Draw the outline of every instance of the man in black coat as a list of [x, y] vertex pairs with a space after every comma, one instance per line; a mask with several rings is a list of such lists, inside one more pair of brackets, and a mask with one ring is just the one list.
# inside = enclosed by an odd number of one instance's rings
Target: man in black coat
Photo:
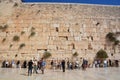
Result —
[[63, 72], [65, 72], [65, 60], [61, 60], [63, 61], [61, 63]]
[[28, 76], [31, 75], [32, 75], [32, 73], [33, 63], [31, 59], [28, 63]]

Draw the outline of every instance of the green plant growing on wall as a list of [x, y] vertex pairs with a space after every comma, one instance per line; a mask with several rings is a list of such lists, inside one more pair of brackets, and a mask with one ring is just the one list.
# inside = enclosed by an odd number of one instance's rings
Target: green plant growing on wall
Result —
[[119, 43], [120, 41], [118, 40], [117, 39], [116, 33], [110, 32], [106, 35], [106, 37], [107, 41], [111, 42], [114, 50], [114, 55], [116, 52], [116, 47]]
[[15, 35], [13, 38], [13, 41], [17, 41], [16, 42], [20, 40], [19, 36]]
[[26, 31], [21, 31], [21, 35], [23, 35], [25, 32]]
[[21, 45], [20, 43], [19, 49], [21, 49], [26, 46], [25, 45], [23, 42]]
[[115, 34], [111, 32], [110, 32], [106, 35], [106, 39], [112, 42], [116, 41]]
[[4, 43], [6, 40], [6, 38], [3, 38], [2, 42]]
[[43, 58], [46, 59], [47, 59], [52, 56], [50, 52], [46, 51], [45, 51], [43, 55]]
[[31, 29], [31, 31], [32, 33], [35, 29], [33, 26]]
[[31, 32], [31, 35], [30, 33], [29, 38], [34, 36], [35, 34], [35, 32]]
[[9, 27], [8, 26], [6, 23], [4, 26], [0, 26], [0, 30], [5, 31], [7, 31], [5, 30]]
[[79, 55], [76, 51], [73, 55], [73, 57], [77, 57]]
[[13, 45], [14, 44], [10, 44], [9, 48], [11, 48]]
[[114, 45], [118, 45], [120, 41], [118, 40], [117, 39], [114, 43]]
[[96, 58], [99, 59], [104, 59], [108, 58], [108, 56], [106, 52], [107, 51], [105, 51], [101, 49], [101, 50], [98, 51], [96, 55]]
[[36, 34], [34, 30], [36, 29], [33, 27], [31, 27], [31, 32], [28, 38], [32, 37]]

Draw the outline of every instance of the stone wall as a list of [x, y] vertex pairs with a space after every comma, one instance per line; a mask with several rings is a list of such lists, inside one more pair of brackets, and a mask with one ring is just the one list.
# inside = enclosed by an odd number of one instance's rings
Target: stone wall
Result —
[[[52, 53], [52, 58], [61, 58], [59, 59], [71, 57], [74, 52], [78, 52], [79, 53], [79, 57], [82, 57], [92, 59], [94, 58], [97, 51], [101, 49], [105, 49], [109, 55], [109, 58], [112, 52], [113, 54], [113, 50], [111, 45], [107, 45], [106, 39], [105, 37], [107, 33], [112, 32], [120, 32], [120, 7], [118, 6], [103, 6], [91, 5], [71, 4], [27, 4], [23, 3], [19, 0], [11, 0], [3, 1], [5, 0], [0, 0], [0, 26], [4, 27], [5, 25], [9, 26], [4, 30], [0, 29], [0, 58], [3, 59], [22, 59], [22, 60], [26, 59], [30, 59], [34, 57], [40, 56], [41, 57], [44, 52], [46, 50]], [[17, 35], [20, 39], [19, 41], [13, 41], [13, 37]], [[120, 47], [116, 47], [116, 53], [120, 53]], [[26, 45], [22, 47], [21, 49], [20, 47], [21, 43]]]

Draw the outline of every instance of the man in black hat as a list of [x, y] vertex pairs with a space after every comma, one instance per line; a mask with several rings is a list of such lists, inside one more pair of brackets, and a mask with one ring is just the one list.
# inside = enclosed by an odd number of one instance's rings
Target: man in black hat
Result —
[[61, 60], [63, 61], [61, 63], [63, 72], [65, 72], [65, 60]]

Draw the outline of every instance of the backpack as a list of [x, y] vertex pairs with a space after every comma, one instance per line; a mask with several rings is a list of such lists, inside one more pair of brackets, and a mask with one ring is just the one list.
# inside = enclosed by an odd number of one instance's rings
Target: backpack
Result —
[[44, 61], [42, 61], [41, 65], [44, 66], [46, 65], [46, 62]]

